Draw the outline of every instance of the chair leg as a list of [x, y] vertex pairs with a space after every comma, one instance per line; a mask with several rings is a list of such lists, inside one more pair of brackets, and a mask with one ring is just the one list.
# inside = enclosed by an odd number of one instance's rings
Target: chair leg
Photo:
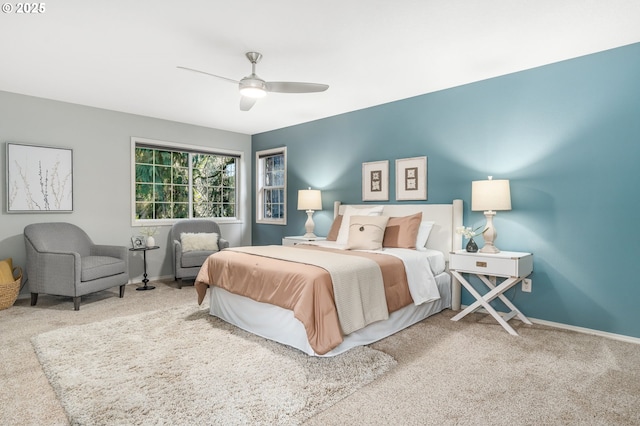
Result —
[[80, 307], [80, 305], [81, 297], [79, 296], [75, 297], [73, 297], [74, 309], [75, 311], [79, 311]]
[[175, 280], [176, 281], [178, 285], [178, 289], [181, 289], [182, 287], [182, 279], [176, 277]]
[[119, 297], [122, 298], [123, 298], [125, 289], [125, 285], [121, 285], [119, 289]]
[[38, 298], [38, 293], [33, 293], [32, 291], [31, 296], [31, 306], [35, 306], [37, 302]]

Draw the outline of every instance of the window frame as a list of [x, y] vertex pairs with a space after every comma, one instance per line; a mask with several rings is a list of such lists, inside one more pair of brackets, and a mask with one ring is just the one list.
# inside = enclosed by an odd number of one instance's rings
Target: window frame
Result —
[[[131, 167], [131, 173], [130, 177], [131, 187], [131, 203], [130, 207], [132, 222], [132, 226], [156, 226], [171, 225], [186, 218], [142, 219], [136, 219], [136, 146], [139, 144], [151, 148], [163, 149], [187, 152], [237, 157], [235, 176], [235, 185], [236, 189], [235, 198], [235, 217], [210, 217], [219, 223], [242, 223], [241, 216], [242, 218], [240, 201], [243, 197], [243, 189], [241, 179], [241, 169], [244, 162], [244, 152], [220, 148], [216, 148], [172, 142], [136, 137], [131, 137], [131, 157], [130, 161]], [[191, 206], [193, 194], [192, 189], [189, 192], [189, 206]], [[191, 167], [189, 167], [189, 181], [191, 181]], [[191, 219], [192, 209], [189, 207], [189, 219]]]
[[[256, 176], [256, 223], [264, 224], [283, 225], [287, 225], [287, 177], [288, 173], [287, 154], [287, 147], [286, 146], [258, 151], [257, 150], [255, 156], [256, 164], [255, 168]], [[263, 207], [264, 199], [264, 163], [263, 159], [278, 154], [282, 154], [284, 158], [284, 175], [283, 196], [284, 194], [283, 210], [284, 214], [282, 218], [275, 219], [263, 218], [264, 206]]]

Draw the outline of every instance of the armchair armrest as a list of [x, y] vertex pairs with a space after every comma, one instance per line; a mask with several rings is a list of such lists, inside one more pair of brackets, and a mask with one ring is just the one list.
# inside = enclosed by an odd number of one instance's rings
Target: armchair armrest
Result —
[[[37, 257], [36, 272], [35, 277], [27, 277], [34, 279], [34, 283], [38, 289], [44, 291], [62, 295], [75, 296], [75, 284], [80, 282], [81, 276], [81, 258], [79, 253], [71, 252], [54, 251], [50, 252], [38, 252]], [[40, 289], [38, 285], [44, 285], [45, 281], [48, 290]]]
[[176, 265], [178, 265], [182, 256], [182, 246], [180, 241], [178, 240], [173, 240], [174, 252], [174, 260], [176, 263]]
[[219, 238], [218, 244], [219, 250], [222, 250], [229, 247], [229, 242], [226, 240], [222, 238]]

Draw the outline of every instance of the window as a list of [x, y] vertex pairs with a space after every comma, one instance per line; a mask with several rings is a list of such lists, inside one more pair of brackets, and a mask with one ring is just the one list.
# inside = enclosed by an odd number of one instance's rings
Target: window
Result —
[[237, 218], [238, 169], [242, 153], [217, 150], [208, 151], [205, 147], [196, 147], [132, 138], [134, 187], [134, 221], [166, 221], [170, 222], [174, 219], [195, 218]]
[[256, 218], [258, 223], [268, 223], [286, 225], [286, 173], [287, 169], [286, 160], [286, 147], [256, 152], [256, 193], [257, 197], [256, 202]]

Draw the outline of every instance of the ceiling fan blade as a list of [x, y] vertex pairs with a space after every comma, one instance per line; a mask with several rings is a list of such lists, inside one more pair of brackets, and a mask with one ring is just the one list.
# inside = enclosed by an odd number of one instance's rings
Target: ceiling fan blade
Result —
[[243, 111], [249, 111], [254, 105], [257, 101], [257, 98], [252, 98], [244, 96], [241, 96], [240, 103], [240, 110]]
[[185, 67], [181, 66], [177, 66], [177, 68], [185, 70], [203, 74], [214, 77], [219, 78], [239, 85], [239, 81], [210, 73], [203, 71], [195, 69]]
[[293, 93], [304, 93], [321, 92], [327, 90], [329, 86], [325, 84], [308, 83], [300, 82], [266, 82], [266, 88], [268, 92]]

